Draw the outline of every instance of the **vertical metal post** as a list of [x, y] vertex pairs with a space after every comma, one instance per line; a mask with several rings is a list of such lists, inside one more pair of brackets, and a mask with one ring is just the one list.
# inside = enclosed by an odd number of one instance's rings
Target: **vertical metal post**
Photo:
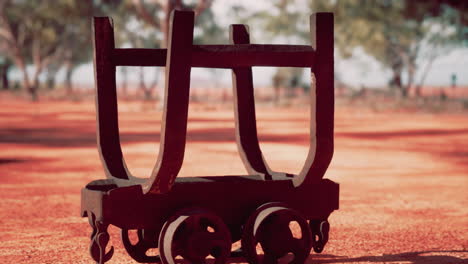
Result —
[[97, 89], [96, 106], [97, 116], [97, 132], [98, 148], [105, 172], [108, 178], [114, 177], [124, 179], [128, 179], [128, 173], [122, 153], [120, 142], [118, 120], [118, 115], [115, 73], [116, 68], [112, 61], [112, 54], [114, 50], [114, 34], [112, 20], [106, 17], [96, 17], [94, 20], [94, 46], [95, 78]]
[[[236, 130], [236, 140], [239, 153], [246, 169], [249, 174], [263, 174], [266, 179], [271, 179], [271, 171], [268, 167], [263, 157], [259, 144], [257, 133], [255, 107], [252, 72], [252, 67], [244, 67], [240, 68], [232, 68], [233, 94]], [[230, 40], [232, 44], [250, 44], [250, 40], [248, 28], [245, 24], [230, 25]]]
[[312, 47], [315, 49], [316, 53], [312, 66], [311, 105], [310, 140], [310, 149], [305, 163], [300, 173], [293, 181], [295, 186], [305, 185], [318, 182], [324, 175], [332, 159], [333, 153], [334, 101], [334, 62], [333, 58], [334, 44], [333, 13], [316, 13], [311, 16], [310, 21]]
[[193, 40], [194, 16], [194, 12], [174, 10], [171, 15], [171, 25], [169, 35], [169, 39], [166, 62], [166, 81], [164, 97], [164, 110], [162, 120], [161, 136], [159, 156], [149, 181], [143, 187], [145, 193], [165, 193], [170, 190], [179, 172], [183, 162], [186, 140], [190, 84], [191, 60], [191, 55]]

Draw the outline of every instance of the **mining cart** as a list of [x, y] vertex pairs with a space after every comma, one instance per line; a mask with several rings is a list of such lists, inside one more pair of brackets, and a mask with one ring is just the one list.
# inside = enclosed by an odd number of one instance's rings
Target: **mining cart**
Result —
[[[333, 19], [332, 13], [317, 13], [310, 17], [311, 45], [268, 45], [250, 44], [248, 26], [233, 24], [230, 28], [230, 45], [193, 45], [194, 11], [172, 11], [167, 49], [127, 49], [115, 48], [112, 19], [104, 17], [94, 18], [95, 70], [97, 89], [97, 141], [106, 179], [92, 181], [82, 189], [81, 214], [87, 217], [92, 228], [90, 254], [98, 264], [111, 260], [115, 248], [105, 251], [109, 241], [108, 226], [113, 225], [121, 229], [122, 242], [129, 255], [138, 262], [158, 262], [174, 264], [180, 257], [193, 264], [203, 263], [210, 258], [217, 264], [223, 264], [231, 257], [244, 257], [248, 263], [276, 263], [278, 259], [289, 253], [295, 255], [291, 263], [303, 264], [312, 249], [316, 252], [321, 252], [328, 240], [329, 228], [328, 218], [333, 211], [338, 209], [339, 185], [323, 177], [333, 156], [334, 106]], [[308, 155], [301, 171], [297, 174], [272, 171], [266, 163], [260, 148], [257, 134], [252, 73], [252, 66], [301, 67], [310, 68], [312, 77], [310, 92], [310, 145]], [[239, 153], [247, 171], [246, 175], [226, 176], [177, 177], [183, 163], [186, 140], [191, 67], [232, 69], [236, 138]], [[159, 155], [155, 166], [149, 178], [136, 178], [129, 173], [123, 157], [119, 135], [116, 87], [116, 66], [147, 66], [166, 67], [166, 79]], [[241, 240], [241, 250], [231, 251], [232, 243]], [[138, 241], [132, 241], [128, 232], [136, 232]], [[148, 250], [158, 248], [159, 255], [148, 254]], [[290, 231], [295, 222], [297, 231]]]

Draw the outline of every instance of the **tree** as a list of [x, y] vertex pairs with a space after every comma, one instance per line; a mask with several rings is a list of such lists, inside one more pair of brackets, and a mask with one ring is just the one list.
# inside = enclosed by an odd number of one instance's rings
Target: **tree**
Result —
[[[195, 10], [197, 20], [196, 27], [203, 27], [203, 38], [196, 34], [193, 42], [198, 43], [203, 39], [207, 37], [213, 39], [220, 35], [213, 20], [213, 15], [209, 10], [212, 0], [201, 0], [196, 3], [185, 4], [180, 0], [176, 1], [172, 0], [163, 1], [147, 0], [120, 0], [118, 1], [108, 1], [102, 5], [100, 10], [95, 10], [95, 13], [100, 13], [106, 15], [114, 16], [114, 26], [119, 29], [116, 32], [116, 41], [121, 43], [121, 45], [129, 45], [138, 48], [161, 48], [167, 46], [170, 17], [171, 10], [176, 9]], [[145, 82], [145, 72], [141, 66], [138, 70], [139, 84], [139, 89], [143, 92], [145, 99], [151, 99], [159, 81], [159, 68], [155, 69], [154, 79], [149, 83]], [[121, 73], [126, 75], [129, 71], [126, 69], [122, 69]], [[126, 87], [126, 76], [124, 76], [124, 82], [123, 87]]]
[[[445, 0], [343, 0], [338, 1], [326, 0], [309, 0], [307, 7], [295, 1], [278, 0], [273, 2], [272, 7], [268, 10], [256, 15], [263, 23], [265, 31], [280, 35], [288, 40], [298, 36], [307, 41], [309, 40], [309, 28], [302, 23], [310, 13], [317, 12], [333, 12], [335, 17], [335, 44], [340, 55], [336, 59], [350, 57], [356, 48], [360, 47], [369, 55], [373, 57], [393, 73], [389, 85], [396, 88], [402, 96], [407, 96], [411, 87], [415, 84], [415, 76], [417, 71], [423, 69], [423, 77], [418, 84], [423, 82], [434, 60], [453, 46], [467, 41], [468, 30], [466, 26], [468, 20], [467, 1]], [[419, 59], [423, 56], [428, 57], [427, 61]], [[425, 65], [420, 65], [424, 61]]]
[[[362, 47], [366, 53], [378, 60], [382, 65], [392, 71], [392, 76], [390, 82], [391, 87], [397, 88], [403, 97], [407, 97], [410, 89], [414, 84], [416, 71], [420, 68], [418, 60], [424, 53], [429, 59], [424, 70], [426, 75], [435, 59], [451, 44], [460, 43], [457, 30], [448, 35], [446, 30], [453, 25], [446, 16], [441, 15], [440, 10], [451, 9], [451, 17], [462, 16], [466, 20], [466, 14], [462, 15], [461, 6], [459, 10], [451, 8], [447, 3], [452, 1], [435, 0], [421, 1], [397, 0], [393, 1], [383, 0], [368, 0], [358, 1], [354, 0], [326, 1], [315, 0], [310, 2], [310, 9], [316, 11], [331, 11], [335, 13], [336, 25], [335, 29], [336, 43], [341, 54], [346, 57], [351, 55], [353, 50], [357, 47]], [[403, 75], [406, 75], [406, 83], [403, 83]], [[434, 30], [437, 26], [445, 30]]]
[[281, 87], [284, 86], [288, 77], [288, 73], [284, 70], [280, 69], [278, 69], [275, 73], [272, 78], [273, 87], [274, 89], [274, 103], [278, 105], [280, 101], [280, 97]]
[[[47, 82], [49, 87], [53, 87], [56, 74], [60, 68], [64, 67], [66, 72], [65, 85], [70, 94], [72, 90], [71, 80], [73, 72], [77, 65], [89, 61], [92, 52], [91, 45], [91, 17], [93, 13], [93, 6], [92, 1], [60, 0], [53, 1], [49, 0], [38, 1], [24, 0], [0, 0], [0, 44], [5, 46], [5, 54], [21, 72], [23, 87], [30, 95], [33, 101], [38, 101], [39, 77], [43, 72], [47, 72]], [[28, 64], [33, 66], [27, 71]]]
[[7, 90], [10, 88], [9, 81], [9, 76], [8, 78], [9, 71], [12, 65], [12, 62], [5, 56], [0, 56], [0, 89]]
[[449, 53], [452, 48], [456, 45], [463, 45], [468, 46], [468, 2], [464, 1], [450, 0], [415, 0], [407, 2], [407, 6], [405, 10], [406, 17], [419, 16], [424, 16], [427, 20], [431, 20], [436, 26], [429, 31], [427, 38], [432, 47], [428, 51], [422, 55], [426, 57], [427, 61], [423, 68], [422, 76], [419, 82], [416, 86], [416, 95], [420, 95], [424, 82], [430, 71], [433, 63], [440, 55]]
[[186, 4], [181, 0], [150, 0], [146, 1], [142, 0], [131, 0], [134, 7], [137, 13], [141, 19], [156, 29], [160, 30], [163, 34], [163, 38], [162, 47], [167, 47], [168, 39], [170, 18], [170, 14], [174, 9], [189, 10], [194, 10], [196, 18], [201, 15], [204, 11], [210, 7], [213, 1], [214, 0], [199, 0], [194, 4]]
[[86, 7], [82, 7], [81, 11], [75, 11], [75, 17], [72, 17], [68, 23], [66, 34], [68, 35], [63, 44], [66, 48], [61, 59], [65, 72], [65, 88], [68, 94], [73, 93], [72, 77], [75, 70], [78, 66], [91, 60], [92, 58], [91, 15], [88, 15]]
[[[304, 23], [307, 19], [307, 15], [300, 10], [300, 5], [283, 0], [272, 1], [272, 7], [267, 10], [260, 11], [253, 14], [250, 18], [250, 20], [260, 20], [260, 25], [264, 30], [264, 38], [274, 42], [282, 42], [288, 44], [301, 44], [309, 41], [310, 37], [308, 23]], [[281, 88], [283, 87], [287, 88], [286, 94], [289, 96], [292, 94], [292, 90], [298, 87], [301, 82], [303, 72], [303, 68], [277, 68], [275, 73], [272, 78], [272, 82], [274, 90], [274, 100], [277, 105], [280, 100]]]
[[[223, 43], [227, 43], [228, 41], [226, 29], [221, 28], [216, 22], [214, 14], [211, 9], [208, 8], [202, 13], [198, 16], [196, 22], [196, 27], [201, 30], [195, 30], [194, 35], [194, 44], [202, 45], [206, 45]], [[215, 87], [219, 87], [220, 82], [219, 81], [222, 70], [214, 68], [205, 69], [210, 72], [210, 78], [212, 82]], [[228, 91], [224, 89], [221, 101], [226, 103]]]
[[9, 85], [9, 78], [8, 74], [12, 64], [11, 60], [5, 55], [7, 51], [7, 46], [5, 42], [0, 42], [0, 85], [1, 89], [7, 90], [10, 88]]
[[[113, 7], [111, 12], [109, 9], [106, 14], [114, 17], [113, 21], [116, 28], [118, 28], [115, 35], [116, 41], [121, 43], [121, 45], [129, 45], [136, 48], [161, 48], [161, 33], [140, 19], [139, 14], [131, 1], [123, 1], [118, 5]], [[138, 67], [137, 73], [138, 75], [138, 85], [139, 89], [143, 94], [145, 100], [152, 100], [159, 80], [159, 68], [155, 66], [154, 76], [153, 80], [149, 83], [145, 81], [146, 74], [144, 68], [146, 67]], [[125, 94], [126, 94], [127, 78], [128, 70], [126, 67], [122, 67], [121, 73], [124, 75], [122, 87]], [[152, 10], [152, 12], [157, 12], [157, 10]]]
[[[92, 43], [91, 18], [93, 14], [93, 6], [87, 1], [78, 1], [68, 1], [69, 4], [61, 6], [60, 11], [62, 15], [60, 20], [64, 27], [63, 37], [61, 43], [59, 44], [62, 48], [62, 51], [50, 65], [47, 70], [48, 75], [52, 75], [55, 76], [59, 69], [63, 67], [65, 71], [65, 89], [69, 95], [73, 92], [72, 76], [74, 71], [79, 65], [87, 62], [92, 59]], [[68, 14], [65, 16], [62, 14]]]
[[[59, 46], [64, 28], [59, 22], [56, 15], [51, 12], [52, 1], [42, 1], [38, 2], [28, 1], [21, 1], [1, 0], [0, 5], [0, 34], [1, 40], [7, 47], [7, 55], [22, 73], [23, 77], [23, 86], [29, 93], [33, 101], [38, 101], [38, 96], [37, 92], [39, 85], [39, 75], [48, 65], [62, 50]], [[29, 61], [35, 66], [31, 76], [26, 67]]]
[[[195, 19], [199, 22], [201, 15], [211, 6], [213, 0], [198, 0], [195, 4], [187, 5], [181, 0], [169, 0], [155, 1], [133, 0], [131, 1], [139, 18], [158, 31], [162, 32], [163, 36], [162, 41], [158, 43], [163, 47], [167, 47], [169, 38], [170, 15], [173, 9], [192, 10], [195, 12]], [[210, 11], [208, 14], [211, 19], [203, 19], [204, 24], [208, 29], [212, 37], [220, 34], [215, 34], [217, 29], [215, 23], [211, 23], [213, 15]], [[199, 36], [195, 36], [194, 42], [196, 42], [200, 40]], [[200, 26], [197, 22], [196, 26]], [[142, 80], [139, 84], [143, 84]], [[144, 73], [141, 70], [140, 74]], [[154, 81], [154, 88], [156, 84]], [[151, 9], [151, 12], [147, 11]]]
[[[132, 45], [133, 47], [144, 48], [159, 48], [160, 46], [159, 42], [160, 42], [154, 34], [155, 32], [151, 32], [145, 36], [140, 35], [136, 34], [132, 31], [127, 29], [123, 31], [127, 34], [126, 35], [128, 40]], [[159, 79], [159, 68], [155, 66], [154, 76], [153, 81], [148, 84], [145, 81], [145, 74], [144, 67], [139, 67], [138, 71], [139, 81], [139, 88], [143, 93], [145, 100], [151, 100], [153, 96], [154, 91], [156, 90]]]

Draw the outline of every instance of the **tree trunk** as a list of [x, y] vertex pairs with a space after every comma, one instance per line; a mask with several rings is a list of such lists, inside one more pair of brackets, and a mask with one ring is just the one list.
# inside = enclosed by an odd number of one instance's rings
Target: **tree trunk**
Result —
[[29, 93], [31, 97], [31, 101], [36, 102], [40, 101], [39, 100], [38, 92], [39, 84], [38, 79], [35, 79], [32, 84], [28, 84], [31, 85], [27, 88]]
[[9, 83], [8, 72], [11, 65], [7, 63], [8, 64], [6, 64], [2, 66], [0, 71], [1, 73], [1, 83], [2, 89], [7, 90], [9, 89]]
[[125, 97], [127, 96], [128, 80], [128, 71], [127, 67], [121, 67], [121, 72], [122, 78], [121, 85], [121, 89], [123, 97]]
[[422, 88], [425, 81], [435, 59], [435, 56], [431, 56], [429, 59], [428, 63], [427, 63], [421, 78], [420, 82], [416, 85], [416, 89], [415, 92], [417, 97], [420, 97], [422, 94]]
[[280, 86], [275, 86], [274, 89], [274, 101], [275, 105], [279, 105], [280, 98], [280, 94], [281, 90]]
[[409, 86], [402, 86], [401, 89], [401, 94], [403, 98], [407, 98], [409, 94]]
[[75, 68], [75, 64], [73, 62], [73, 50], [71, 49], [67, 49], [65, 53], [64, 61], [65, 73], [65, 78], [64, 83], [67, 95], [72, 95], [73, 91], [72, 76]]
[[139, 88], [143, 93], [145, 102], [151, 100], [151, 89], [150, 89], [146, 86], [145, 81], [144, 67], [140, 67], [139, 72]]
[[65, 65], [66, 74], [65, 75], [65, 87], [68, 95], [74, 94], [73, 93], [73, 86], [72, 79], [73, 73], [75, 68], [71, 62], [72, 61], [68, 61]]
[[401, 77], [401, 73], [397, 71], [393, 70], [393, 75], [389, 83], [390, 87], [391, 88], [395, 88], [399, 90], [402, 85]]
[[151, 90], [144, 90], [144, 100], [147, 101], [151, 101], [152, 99], [152, 95]]
[[47, 89], [51, 90], [55, 88], [56, 84], [56, 75], [60, 68], [61, 67], [56, 64], [52, 64], [54, 65], [50, 65], [47, 69], [46, 76], [46, 85]]
[[56, 81], [55, 80], [55, 73], [52, 73], [48, 71], [47, 73], [46, 80], [46, 85], [47, 89], [52, 90], [55, 88]]
[[407, 74], [408, 72], [408, 81], [406, 85], [404, 87], [405, 92], [403, 93], [405, 94], [404, 97], [407, 97], [412, 86], [413, 86], [415, 71], [416, 73], [416, 66], [414, 62], [415, 61], [411, 61], [410, 63], [409, 61], [407, 68], [408, 66]]
[[404, 86], [402, 82], [402, 78], [401, 76], [402, 72], [400, 68], [393, 68], [393, 76], [390, 82], [390, 86], [391, 88], [395, 88], [400, 94], [403, 98], [405, 98], [409, 95], [408, 94], [407, 86]]
[[158, 94], [153, 95], [154, 91], [158, 90], [156, 89], [158, 84], [160, 73], [159, 68], [157, 67], [155, 67], [154, 78], [153, 82], [150, 85], [148, 89], [153, 99], [158, 100]]
[[22, 79], [23, 88], [30, 94], [32, 102], [37, 102], [38, 100], [37, 86], [38, 82], [37, 78], [34, 78], [35, 81], [32, 84], [29, 78], [29, 75], [26, 69], [24, 62], [21, 57], [16, 57], [18, 67], [21, 71], [23, 75], [23, 81]]
[[41, 72], [42, 68], [36, 66], [35, 72], [34, 72], [32, 80], [32, 84], [30, 83], [31, 84], [28, 89], [31, 96], [31, 100], [34, 102], [40, 101], [39, 100], [38, 92], [39, 88], [39, 76]]

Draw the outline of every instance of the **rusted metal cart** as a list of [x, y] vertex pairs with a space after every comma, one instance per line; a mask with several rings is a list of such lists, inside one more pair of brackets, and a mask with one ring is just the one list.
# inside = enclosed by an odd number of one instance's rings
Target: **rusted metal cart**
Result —
[[[231, 45], [193, 45], [194, 13], [189, 11], [173, 11], [171, 20], [168, 49], [115, 49], [112, 22], [109, 18], [95, 18], [95, 63], [97, 90], [98, 146], [107, 179], [92, 181], [82, 189], [81, 214], [87, 217], [92, 228], [90, 251], [92, 258], [99, 263], [107, 262], [113, 256], [113, 248], [106, 252], [109, 236], [106, 229], [111, 224], [122, 230], [122, 241], [129, 255], [138, 262], [158, 262], [173, 264], [178, 255], [191, 263], [203, 263], [210, 254], [216, 264], [222, 264], [231, 256], [244, 256], [249, 263], [273, 263], [291, 251], [294, 255], [293, 263], [303, 264], [312, 249], [320, 253], [328, 240], [328, 216], [338, 208], [339, 185], [323, 177], [333, 156], [334, 95], [333, 82], [333, 15], [329, 13], [318, 13], [310, 17], [312, 46], [284, 45], [250, 45], [248, 28], [244, 25], [231, 25]], [[266, 164], [261, 152], [257, 136], [252, 75], [252, 66], [307, 67], [312, 69], [310, 128], [310, 149], [303, 168], [298, 175], [273, 171]], [[232, 69], [237, 143], [240, 155], [248, 173], [244, 176], [177, 177], [183, 161], [186, 139], [191, 67], [220, 68]], [[166, 80], [159, 157], [149, 179], [136, 178], [129, 173], [123, 157], [119, 136], [115, 73], [117, 66], [166, 66]], [[291, 221], [299, 225], [301, 235], [295, 238], [290, 228]], [[130, 241], [129, 230], [137, 230], [138, 238], [137, 244]], [[231, 252], [231, 243], [241, 240], [241, 251]], [[148, 256], [147, 251], [152, 248], [159, 248], [159, 256]], [[265, 253], [258, 256], [256, 248], [259, 243]]]

